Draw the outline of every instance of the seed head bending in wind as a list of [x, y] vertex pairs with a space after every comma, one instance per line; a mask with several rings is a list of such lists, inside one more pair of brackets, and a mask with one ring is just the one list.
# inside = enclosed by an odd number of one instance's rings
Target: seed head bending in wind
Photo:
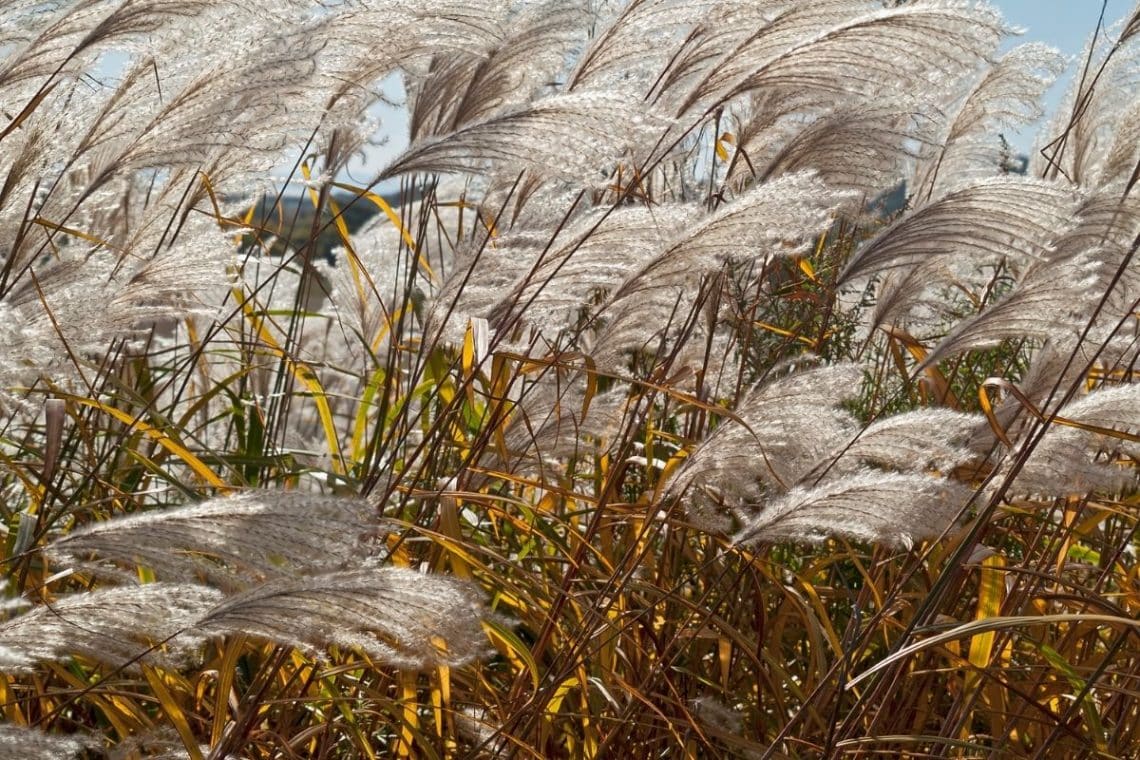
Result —
[[501, 35], [484, 49], [476, 44], [433, 57], [425, 75], [407, 78], [414, 89], [409, 95], [410, 135], [413, 143], [435, 135], [443, 135], [465, 126], [517, 108], [550, 87], [571, 48], [583, 42], [587, 15], [579, 0], [556, 0], [527, 5], [499, 20]]
[[813, 485], [822, 478], [832, 479], [844, 475], [851, 475], [870, 466], [892, 471], [924, 472], [928, 470], [947, 472], [976, 456], [965, 446], [971, 434], [983, 420], [979, 415], [966, 414], [948, 409], [930, 408], [888, 416], [870, 424], [823, 459], [813, 471], [801, 479], [801, 484]]
[[195, 630], [202, 634], [246, 634], [261, 637], [315, 654], [330, 645], [354, 647], [384, 663], [398, 667], [421, 668], [434, 664], [462, 665], [485, 653], [487, 641], [480, 624], [486, 613], [475, 589], [455, 579], [423, 574], [407, 568], [385, 567], [324, 574], [309, 578], [275, 580], [229, 598], [198, 621]]
[[1058, 51], [1039, 43], [1016, 46], [977, 78], [973, 87], [951, 108], [949, 120], [936, 142], [938, 146], [917, 169], [913, 197], [920, 203], [925, 203], [966, 182], [990, 176], [1001, 161], [1001, 142], [994, 137], [1003, 129], [1026, 124], [1042, 117], [1043, 111], [1039, 100], [1064, 68], [1064, 62]]
[[836, 441], [851, 439], [856, 430], [853, 418], [839, 406], [857, 392], [861, 372], [856, 365], [834, 365], [788, 375], [751, 391], [737, 406], [732, 417], [726, 419], [683, 461], [663, 492], [664, 499], [681, 498], [691, 520], [706, 530], [725, 531], [731, 523], [731, 515], [749, 504], [757, 504], [792, 487], [832, 449]]
[[910, 549], [916, 541], [937, 537], [949, 528], [973, 491], [967, 486], [938, 478], [918, 474], [865, 471], [812, 488], [797, 488], [780, 498], [759, 506], [733, 539], [738, 544], [787, 542], [816, 543], [835, 536]]
[[50, 734], [38, 729], [17, 726], [9, 724], [0, 724], [0, 760], [69, 760], [76, 757], [87, 748], [95, 745], [95, 741], [84, 741], [82, 737]]
[[1031, 267], [1012, 292], [974, 317], [960, 321], [928, 355], [920, 365], [920, 369], [935, 365], [939, 361], [967, 350], [992, 346], [1007, 338], [1035, 338], [1043, 340], [1059, 334], [1077, 335], [1100, 296], [1098, 292], [1089, 288], [1099, 280], [1101, 265], [1082, 256], [1076, 261], [1064, 262], [1063, 266], [1044, 265]]
[[220, 497], [184, 507], [160, 509], [104, 521], [72, 531], [46, 548], [47, 554], [59, 563], [77, 563], [98, 573], [118, 574], [112, 562], [130, 569], [140, 564], [151, 569], [159, 579], [173, 581], [205, 580], [224, 589], [239, 589], [272, 577], [310, 574], [346, 567], [376, 551], [375, 538], [380, 529], [375, 508], [362, 499], [316, 495], [287, 491], [253, 491], [231, 497]]
[[[838, 98], [871, 101], [880, 96], [910, 92], [940, 92], [954, 82], [954, 78], [977, 68], [997, 45], [1006, 30], [996, 9], [951, 1], [929, 0], [885, 9], [858, 2], [792, 4], [764, 30], [729, 53], [690, 94], [681, 108], [724, 102], [733, 97], [767, 88], [800, 89], [823, 104]], [[930, 67], [930, 60], [939, 60], [939, 68]]]
[[[135, 587], [107, 588], [70, 595], [40, 606], [0, 625], [0, 669], [11, 672], [31, 672], [38, 662], [64, 662], [76, 655], [117, 667], [139, 662], [177, 664], [191, 654], [201, 640], [189, 631], [203, 615], [224, 598], [222, 592], [199, 585], [154, 583]], [[168, 651], [163, 645], [174, 636]]]
[[899, 267], [920, 265], [939, 257], [966, 257], [973, 266], [997, 261], [1010, 254], [1030, 259], [1043, 257], [1049, 244], [1073, 222], [1071, 213], [1077, 200], [1071, 190], [1056, 184], [1015, 177], [996, 177], [969, 184], [904, 216], [863, 245], [848, 262], [838, 278], [841, 285], [860, 277]]
[[555, 177], [580, 186], [591, 187], [602, 184], [614, 164], [635, 146], [650, 145], [665, 123], [662, 117], [647, 112], [643, 104], [613, 94], [593, 92], [576, 92], [550, 96], [511, 112], [465, 126], [449, 134], [415, 143], [382, 173], [381, 179], [414, 172], [440, 172], [481, 173], [489, 167], [496, 173], [516, 174], [523, 169], [529, 169], [545, 177]]
[[850, 194], [827, 187], [813, 172], [797, 172], [761, 182], [715, 212], [695, 219], [657, 255], [648, 259], [616, 286], [599, 311], [609, 322], [598, 338], [593, 355], [602, 366], [617, 362], [622, 353], [648, 344], [667, 326], [671, 313], [689, 314], [702, 278], [715, 273], [728, 263], [758, 267], [771, 257], [792, 256], [806, 249], [812, 236], [826, 230], [837, 211], [852, 199]]
[[[1140, 455], [1140, 446], [1135, 439], [1140, 430], [1140, 385], [1130, 384], [1118, 387], [1097, 390], [1064, 406], [1059, 413], [1063, 421], [1053, 423], [1035, 447], [1014, 481], [1012, 489], [1015, 493], [1043, 494], [1061, 496], [1083, 495], [1097, 491], [1112, 494], [1135, 490], [1140, 483], [1134, 461], [1118, 461], [1120, 453], [1133, 460]], [[1074, 427], [1066, 422], [1089, 426], [1084, 428]]]

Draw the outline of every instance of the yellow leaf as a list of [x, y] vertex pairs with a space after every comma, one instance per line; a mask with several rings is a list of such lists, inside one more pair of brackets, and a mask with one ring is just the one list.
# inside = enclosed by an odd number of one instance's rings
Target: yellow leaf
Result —
[[401, 671], [398, 677], [399, 679], [402, 709], [402, 716], [400, 736], [397, 746], [397, 754], [402, 757], [408, 757], [412, 755], [412, 749], [415, 732], [419, 725], [418, 714], [417, 687], [417, 676], [416, 672]]
[[[981, 563], [978, 590], [978, 598], [975, 619], [980, 620], [999, 617], [1005, 591], [1004, 556], [995, 553], [985, 558]], [[975, 688], [981, 676], [981, 671], [989, 667], [992, 656], [996, 632], [991, 630], [976, 634], [971, 638], [968, 659], [972, 669], [966, 673], [965, 686], [967, 693]]]
[[238, 661], [245, 648], [246, 636], [242, 634], [236, 634], [228, 639], [224, 648], [221, 665], [218, 669], [213, 719], [211, 726], [211, 746], [216, 746], [222, 740], [229, 715], [229, 700], [238, 669]]
[[544, 712], [548, 720], [553, 720], [559, 711], [566, 696], [571, 690], [578, 685], [578, 679], [577, 675], [572, 675], [563, 680], [555, 690], [545, 705]]
[[482, 620], [482, 628], [498, 651], [503, 654], [518, 672], [525, 670], [529, 673], [532, 685], [536, 692], [540, 686], [540, 678], [537, 665], [529, 649], [514, 632], [494, 619]]
[[110, 249], [119, 253], [123, 253], [122, 249], [116, 247], [107, 242], [102, 239], [79, 230], [49, 221], [38, 216], [32, 219], [33, 223], [51, 230], [64, 233], [81, 239], [99, 247], [105, 247]]
[[260, 339], [272, 353], [282, 359], [298, 381], [306, 387], [317, 409], [318, 416], [325, 434], [334, 473], [343, 475], [346, 470], [333, 417], [326, 393], [319, 379], [309, 366], [292, 358], [281, 347], [266, 327], [254, 308], [251, 298], [246, 298], [240, 288], [234, 288], [234, 297], [242, 306], [242, 310], [247, 320]]
[[163, 675], [152, 667], [143, 666], [143, 672], [155, 695], [166, 718], [178, 733], [191, 760], [205, 760], [192, 730], [184, 713], [165, 684]]
[[800, 258], [798, 261], [798, 265], [800, 269], [810, 281], [818, 283], [812, 264], [805, 258]]
[[722, 634], [718, 638], [718, 659], [720, 667], [721, 685], [725, 692], [729, 694], [729, 687], [731, 671], [731, 663], [733, 647], [732, 640]]
[[437, 669], [439, 684], [431, 689], [432, 700], [435, 717], [437, 735], [442, 737], [444, 724], [444, 714], [451, 711], [451, 698], [450, 667], [441, 664]]
[[425, 274], [433, 281], [438, 280], [426, 257], [419, 253], [414, 239], [394, 209], [379, 195], [364, 188], [338, 182], [331, 182], [332, 186], [351, 192], [365, 198], [378, 207], [388, 218], [398, 230], [411, 251], [417, 253], [418, 261]]
[[161, 446], [184, 462], [196, 473], [222, 493], [228, 493], [231, 489], [218, 475], [196, 456], [164, 432], [121, 410], [94, 399], [75, 396], [64, 396], [76, 403], [94, 408], [112, 416], [130, 427], [138, 430], [154, 440]]
[[725, 144], [735, 144], [735, 136], [730, 132], [724, 132], [717, 141], [715, 148], [717, 156], [723, 161], [727, 161], [729, 157]]
[[61, 80], [57, 79], [49, 84], [40, 88], [19, 113], [8, 123], [0, 134], [0, 140], [2, 140], [17, 129], [54, 89], [57, 87]]

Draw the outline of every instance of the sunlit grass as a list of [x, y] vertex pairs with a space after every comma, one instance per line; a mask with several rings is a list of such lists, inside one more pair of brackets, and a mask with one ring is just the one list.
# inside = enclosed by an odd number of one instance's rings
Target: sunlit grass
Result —
[[[714, 8], [614, 17], [555, 6], [515, 19], [474, 3], [469, 12], [367, 9], [351, 21], [304, 5], [258, 20], [270, 58], [223, 47], [196, 70], [141, 65], [113, 102], [85, 93], [83, 49], [154, 37], [181, 61], [199, 30], [194, 4], [111, 11], [91, 42], [89, 18], [50, 8], [80, 31], [19, 17], [44, 38], [13, 36], [0, 86], [15, 99], [0, 129], [0, 231], [0, 339], [0, 515], [5, 606], [0, 627], [0, 757], [380, 758], [385, 757], [1132, 757], [1140, 750], [1136, 460], [1140, 413], [1133, 393], [1137, 153], [1125, 120], [1136, 108], [1086, 85], [1025, 178], [1009, 177], [994, 129], [1025, 116], [1056, 62], [1034, 47], [1003, 69], [987, 59], [1001, 34], [996, 15], [972, 4], [909, 3], [897, 12], [854, 1], [830, 9], [722, 18]], [[409, 81], [413, 147], [385, 173], [401, 177], [394, 196], [330, 180], [361, 141], [365, 86], [398, 69]], [[308, 141], [295, 175], [307, 192], [285, 203], [260, 180], [269, 157]], [[1125, 33], [1119, 47], [1096, 53], [1085, 73], [1124, 88], [1137, 43]], [[906, 207], [881, 214], [866, 203], [907, 181]], [[373, 51], [376, 29], [392, 32], [396, 61]], [[994, 70], [1009, 76], [1009, 90], [980, 86]], [[942, 91], [933, 85], [942, 66], [962, 76]], [[49, 147], [61, 116], [80, 124]]]

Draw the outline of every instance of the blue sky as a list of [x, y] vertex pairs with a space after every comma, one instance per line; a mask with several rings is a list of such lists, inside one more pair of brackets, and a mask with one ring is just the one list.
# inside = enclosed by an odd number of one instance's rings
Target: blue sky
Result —
[[[1105, 22], [1110, 26], [1121, 20], [1136, 7], [1139, 0], [988, 0], [1003, 13], [1009, 25], [1023, 29], [1022, 36], [1008, 40], [1003, 50], [1022, 42], [1039, 41], [1055, 47], [1072, 60], [1070, 66], [1046, 97], [1046, 111], [1050, 114], [1056, 109], [1076, 67], [1075, 61], [1086, 41], [1096, 28], [1103, 2], [1105, 9]], [[381, 120], [381, 127], [376, 136], [378, 144], [366, 149], [365, 155], [352, 161], [344, 179], [357, 184], [366, 184], [389, 162], [407, 146], [407, 113], [378, 105], [372, 112], [372, 116]], [[1029, 153], [1038, 129], [1037, 125], [1006, 136], [1017, 151]], [[122, 68], [123, 55], [111, 53], [101, 66], [105, 72], [117, 71]], [[389, 99], [402, 100], [402, 90], [393, 78], [385, 83], [385, 92]], [[274, 173], [284, 180], [296, 157], [291, 155]], [[395, 182], [388, 182], [384, 188], [394, 186]]]
[[[1076, 68], [1076, 59], [1088, 38], [1096, 29], [1102, 6], [1106, 4], [1105, 23], [1110, 26], [1120, 20], [1134, 8], [1137, 0], [1074, 0], [991, 0], [992, 4], [1001, 10], [1008, 23], [1024, 30], [1024, 34], [1008, 44], [1032, 41], [1040, 41], [1055, 47], [1074, 61], [1047, 96], [1045, 105], [1048, 113], [1052, 113], [1057, 106]], [[1015, 135], [1007, 135], [1014, 147], [1023, 152], [1030, 151], [1037, 128], [1032, 128]]]
[[[1039, 41], [1055, 47], [1074, 62], [1096, 27], [1104, 0], [990, 0], [991, 4], [1000, 9], [1009, 24], [1024, 30], [1022, 35], [1007, 42], [1006, 49], [1022, 42]], [[380, 107], [373, 113], [383, 121], [382, 133], [386, 136], [385, 145], [370, 148], [364, 160], [354, 160], [349, 168], [349, 180], [363, 184], [406, 146], [407, 116], [402, 112]], [[1120, 20], [1134, 8], [1138, 0], [1106, 0], [1105, 23], [1111, 25]], [[1056, 109], [1077, 64], [1072, 63], [1047, 96], [1045, 106], [1050, 114]], [[1005, 135], [1017, 151], [1029, 153], [1040, 125], [1035, 125], [1017, 133]], [[389, 95], [399, 97], [393, 90]]]
[[[992, 4], [999, 8], [1009, 22], [1027, 30], [1025, 38], [1047, 42], [1069, 53], [1079, 52], [1084, 40], [1095, 28], [1103, 0], [991, 0]], [[1131, 8], [1132, 0], [1107, 0], [1106, 22], [1111, 23], [1123, 17]]]

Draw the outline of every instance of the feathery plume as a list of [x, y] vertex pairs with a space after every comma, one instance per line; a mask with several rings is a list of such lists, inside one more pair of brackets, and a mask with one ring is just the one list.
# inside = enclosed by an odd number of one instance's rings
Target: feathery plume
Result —
[[51, 734], [35, 729], [0, 723], [0, 760], [63, 760], [76, 757], [86, 748], [95, 743], [79, 737]]
[[1010, 294], [975, 316], [958, 323], [922, 362], [920, 369], [931, 366], [944, 359], [968, 350], [992, 346], [1007, 338], [1031, 338], [1046, 339], [1064, 330], [1076, 331], [1082, 326], [1091, 306], [1100, 298], [1100, 294], [1089, 288], [1099, 279], [1101, 264], [1080, 256], [1076, 261], [1065, 261], [1058, 264], [1042, 263], [1030, 269]]
[[805, 371], [782, 378], [753, 390], [736, 408], [734, 418], [725, 419], [680, 466], [663, 491], [664, 499], [681, 499], [691, 520], [704, 529], [726, 531], [730, 521], [724, 510], [736, 510], [747, 502], [759, 502], [773, 494], [785, 491], [805, 476], [840, 440], [850, 440], [855, 430], [854, 419], [839, 406], [858, 391], [862, 373], [858, 366], [844, 364]]
[[[1017, 383], [1019, 393], [1039, 410], [1045, 408], [1047, 399], [1055, 388], [1067, 389], [1084, 376], [1086, 367], [1094, 365], [1094, 354], [1100, 354], [1098, 365], [1105, 371], [1132, 365], [1137, 360], [1137, 348], [1130, 337], [1119, 336], [1102, 347], [1095, 341], [1088, 340], [1078, 343], [1076, 334], [1059, 333], [1049, 337], [1032, 355], [1028, 368]], [[1025, 410], [1020, 399], [1012, 394], [1007, 394], [994, 402], [993, 419], [1007, 437], [1016, 441], [1024, 435], [1026, 426], [1032, 423], [1035, 417]], [[983, 454], [990, 451], [998, 441], [991, 422], [987, 420], [974, 431], [968, 443], [968, 449]]]
[[812, 170], [830, 187], [855, 191], [868, 196], [873, 196], [896, 185], [904, 176], [904, 169], [929, 139], [925, 134], [930, 128], [921, 128], [921, 119], [902, 103], [891, 105], [841, 107], [800, 129], [769, 157], [761, 153], [752, 155], [751, 163], [757, 167], [757, 178], [762, 181], [774, 176], [797, 171]]
[[811, 488], [796, 488], [781, 498], [763, 505], [734, 537], [734, 543], [746, 545], [783, 541], [817, 543], [835, 536], [909, 549], [918, 541], [939, 536], [950, 526], [972, 491], [967, 486], [920, 474], [865, 471]]
[[[1112, 494], [1133, 490], [1140, 485], [1140, 476], [1134, 462], [1118, 462], [1115, 455], [1122, 454], [1134, 459], [1140, 455], [1140, 444], [1125, 438], [1055, 422], [1050, 426], [1018, 474], [1013, 486], [1014, 490], [1053, 497], [1086, 495], [1095, 491]], [[1131, 436], [1140, 433], [1140, 385], [1130, 385], [1098, 390], [1067, 404], [1058, 414], [1065, 420]]]
[[[111, 41], [151, 34], [175, 19], [194, 17], [212, 4], [206, 0], [122, 0], [116, 4], [96, 0], [83, 0], [71, 3], [23, 3], [5, 10], [11, 20], [6, 23], [2, 42], [18, 43], [15, 50], [9, 50], [0, 65], [0, 91], [8, 95], [30, 95], [32, 91], [13, 90], [13, 85], [50, 77], [62, 73], [73, 73], [92, 62], [87, 52]], [[24, 102], [26, 97], [19, 97], [14, 102]], [[34, 82], [38, 86], [47, 82]]]
[[1137, 181], [1136, 176], [1137, 166], [1140, 161], [1140, 102], [1134, 102], [1125, 108], [1120, 115], [1119, 121], [1115, 124], [1110, 146], [1100, 163], [1098, 181], [1101, 187], [1117, 195], [1125, 191], [1135, 196], [1133, 192]]
[[706, 0], [632, 0], [602, 27], [579, 58], [567, 81], [566, 90], [600, 89], [621, 91], [635, 97], [646, 95], [652, 78], [682, 39], [688, 28], [702, 17], [711, 4]]
[[131, 568], [140, 565], [150, 568], [160, 580], [190, 582], [203, 580], [225, 589], [240, 589], [268, 578], [309, 574], [343, 568], [375, 551], [368, 540], [379, 528], [375, 508], [362, 499], [316, 495], [289, 491], [254, 491], [230, 497], [221, 497], [182, 507], [158, 510], [107, 520], [74, 530], [45, 549], [56, 562], [78, 564], [95, 572], [116, 574], [115, 565]]
[[922, 472], [930, 469], [946, 472], [972, 459], [974, 455], [964, 444], [982, 420], [976, 415], [966, 414], [947, 409], [934, 408], [917, 410], [880, 419], [866, 427], [854, 441], [837, 449], [802, 479], [809, 484], [821, 477], [832, 479], [872, 467], [905, 472]]
[[[743, 94], [768, 88], [798, 89], [813, 94], [821, 105], [838, 96], [849, 102], [915, 92], [941, 92], [946, 82], [974, 70], [996, 46], [1006, 31], [996, 10], [985, 6], [930, 0], [852, 15], [850, 3], [840, 3], [834, 9], [825, 3], [794, 6], [759, 34], [725, 56], [720, 65], [690, 94], [683, 107], [686, 111], [696, 104], [721, 103]], [[939, 60], [939, 67], [930, 67], [930, 60]]]
[[222, 156], [245, 163], [261, 161], [263, 168], [269, 158], [282, 151], [296, 126], [300, 110], [313, 106], [307, 85], [316, 71], [315, 59], [322, 45], [322, 36], [309, 29], [301, 29], [291, 34], [279, 34], [252, 41], [258, 51], [235, 61], [222, 61], [192, 78], [166, 101], [147, 123], [131, 138], [116, 160], [116, 171], [182, 166], [195, 169]]
[[667, 327], [670, 314], [687, 315], [702, 278], [717, 271], [727, 262], [762, 262], [772, 256], [792, 256], [806, 249], [812, 236], [824, 232], [838, 209], [852, 197], [848, 193], [830, 188], [811, 172], [797, 172], [759, 184], [733, 202], [691, 224], [661, 253], [642, 265], [620, 285], [599, 312], [610, 320], [595, 344], [594, 356], [603, 366], [618, 362], [622, 352], [640, 349]]
[[946, 190], [968, 181], [993, 175], [998, 169], [1001, 158], [1000, 147], [995, 135], [1001, 129], [1030, 123], [1043, 116], [1040, 99], [1064, 68], [1064, 60], [1057, 51], [1043, 44], [1033, 43], [1015, 47], [989, 68], [960, 100], [938, 142], [941, 146], [916, 173], [913, 196], [924, 203], [941, 196]]
[[505, 441], [510, 461], [506, 464], [514, 471], [541, 471], [548, 467], [558, 470], [563, 462], [596, 452], [610, 443], [621, 425], [628, 402], [628, 388], [620, 386], [595, 396], [586, 404], [586, 374], [578, 372], [568, 379], [552, 371], [543, 375], [535, 384], [524, 390], [505, 433]]
[[560, 0], [524, 6], [504, 24], [510, 31], [486, 52], [467, 50], [439, 56], [433, 60], [426, 78], [415, 80], [415, 90], [411, 99], [410, 132], [413, 142], [435, 135], [453, 131], [465, 125], [490, 118], [508, 108], [521, 106], [545, 86], [549, 86], [556, 71], [562, 66], [571, 48], [582, 41], [586, 18], [585, 9], [580, 3]]
[[[789, 9], [786, 3], [742, 3], [721, 1], [711, 3], [657, 76], [652, 99], [667, 112], [683, 112], [680, 105], [701, 80], [705, 79], [730, 51], [741, 51], [747, 41], [760, 39], [771, 31], [768, 27]], [[841, 4], [857, 11], [865, 10], [869, 6], [858, 0], [827, 0], [810, 6], [817, 11], [824, 13], [816, 27], [839, 17], [836, 12]], [[788, 114], [787, 110], [765, 109], [780, 115]], [[698, 7], [699, 3], [684, 3], [685, 7]]]
[[1097, 35], [1090, 39], [1078, 60], [1088, 62], [1087, 72], [1083, 65], [1078, 69], [1064, 101], [1039, 139], [1046, 144], [1031, 152], [1030, 173], [1049, 178], [1063, 177], [1075, 185], [1093, 189], [1103, 186], [1107, 178], [1103, 175], [1104, 160], [1114, 141], [1114, 136], [1134, 105], [1134, 100], [1125, 94], [1135, 92], [1140, 85], [1140, 46], [1135, 35], [1125, 35], [1119, 43], [1106, 48], [1095, 46], [1102, 36]]
[[629, 150], [652, 142], [666, 125], [666, 121], [636, 102], [613, 94], [594, 92], [577, 92], [550, 96], [513, 111], [465, 126], [450, 134], [413, 145], [380, 175], [380, 179], [418, 171], [467, 173], [483, 171], [488, 165], [496, 172], [515, 173], [523, 169], [585, 186], [601, 185], [614, 164]]
[[305, 579], [278, 579], [228, 598], [197, 621], [196, 631], [203, 634], [246, 634], [261, 637], [315, 654], [329, 645], [354, 647], [384, 663], [398, 667], [421, 668], [436, 664], [462, 665], [482, 654], [487, 644], [480, 622], [485, 614], [473, 588], [453, 579], [423, 574], [407, 568], [385, 567], [330, 573]]
[[577, 312], [589, 303], [607, 295], [642, 265], [657, 256], [670, 239], [692, 218], [693, 209], [689, 206], [666, 205], [648, 208], [636, 207], [618, 209], [603, 217], [603, 212], [588, 213], [568, 234], [569, 242], [545, 252], [499, 301], [491, 315], [498, 326], [503, 326], [516, 316], [533, 326], [556, 325], [572, 325]]
[[1125, 23], [1124, 28], [1119, 39], [1121, 43], [1127, 42], [1133, 37], [1140, 33], [1140, 7], [1139, 5]]
[[[118, 667], [137, 660], [161, 663], [168, 659], [180, 661], [198, 641], [185, 631], [211, 608], [222, 600], [222, 592], [199, 585], [156, 583], [132, 587], [98, 589], [61, 598], [53, 603], [40, 605], [0, 626], [0, 670], [30, 673], [37, 662], [62, 662], [75, 655]], [[151, 650], [176, 634], [178, 638], [169, 651]]]
[[449, 275], [432, 300], [425, 327], [425, 335], [438, 335], [451, 344], [461, 344], [468, 320], [474, 317], [488, 318], [506, 293], [512, 292], [525, 273], [532, 269], [553, 233], [544, 229], [507, 233], [487, 245], [482, 239], [469, 240], [456, 251], [454, 264]]
[[918, 317], [954, 318], [953, 305], [944, 298], [945, 293], [942, 285], [964, 279], [954, 261], [945, 257], [937, 256], [931, 260], [913, 265], [889, 269], [882, 277], [878, 285], [873, 307], [868, 314], [866, 328], [868, 335], [883, 326], [908, 326], [912, 323], [924, 323], [929, 321]]
[[[815, 3], [774, 5], [761, 12], [745, 13], [741, 19], [736, 11], [712, 12], [691, 38], [692, 42], [680, 50], [661, 83], [681, 114], [701, 105], [706, 105], [735, 81], [740, 81], [753, 69], [792, 51], [816, 38], [824, 31], [872, 9], [873, 5], [863, 0], [823, 0]], [[762, 90], [769, 91], [794, 88], [769, 87]], [[709, 27], [716, 29], [726, 27], [725, 31], [710, 31]]]
[[1105, 450], [1098, 450], [1096, 446], [1098, 436], [1070, 427], [1054, 427], [1047, 432], [1018, 473], [1010, 489], [1014, 493], [1023, 493], [1051, 497], [1083, 496], [1094, 493], [1113, 495], [1135, 491], [1140, 484], [1135, 461], [1115, 461], [1111, 453], [1117, 450], [1108, 437], [1099, 437], [1105, 445]]
[[858, 277], [892, 268], [918, 264], [938, 256], [968, 257], [975, 266], [997, 260], [1012, 254], [1032, 258], [1042, 257], [1048, 244], [1071, 224], [1075, 199], [1071, 191], [1057, 184], [1015, 177], [999, 177], [972, 183], [906, 215], [869, 241], [853, 255], [839, 276], [838, 284], [843, 285]]

